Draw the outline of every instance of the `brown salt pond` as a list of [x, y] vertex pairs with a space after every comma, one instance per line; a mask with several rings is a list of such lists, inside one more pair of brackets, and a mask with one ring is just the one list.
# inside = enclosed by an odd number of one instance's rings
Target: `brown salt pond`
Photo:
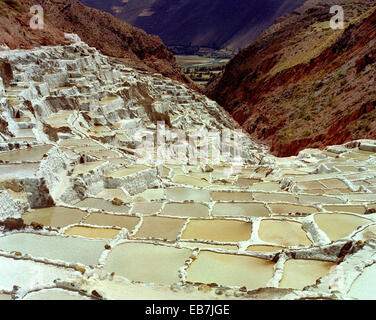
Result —
[[85, 224], [101, 226], [108, 226], [125, 228], [129, 231], [132, 232], [137, 224], [141, 221], [139, 217], [119, 215], [110, 214], [102, 213], [91, 213], [88, 217], [83, 220]]
[[359, 227], [366, 225], [371, 223], [371, 221], [354, 215], [349, 214], [325, 213], [315, 214], [314, 219], [319, 228], [327, 234], [331, 241], [335, 241], [347, 237]]
[[143, 243], [125, 243], [114, 247], [108, 255], [103, 269], [109, 273], [114, 272], [118, 275], [125, 277], [130, 280], [139, 281], [147, 283], [153, 283], [169, 285], [179, 281], [179, 270], [190, 256], [192, 252], [191, 250]]
[[246, 286], [248, 290], [252, 290], [266, 286], [267, 282], [273, 277], [273, 262], [253, 257], [237, 255], [217, 253], [206, 251], [201, 251], [198, 256], [197, 260], [194, 261], [188, 269], [187, 280], [191, 282], [212, 283], [216, 283], [220, 285], [237, 286], [241, 287]]
[[358, 205], [327, 205], [322, 207], [329, 212], [343, 212], [360, 214], [364, 214], [366, 210], [364, 206]]
[[0, 152], [0, 160], [6, 162], [15, 162], [36, 161], [41, 161], [43, 157], [43, 155], [47, 153], [53, 146], [51, 145], [44, 145], [40, 146], [37, 146], [24, 149], [14, 150], [12, 151]]
[[283, 202], [296, 203], [298, 202], [297, 197], [291, 194], [287, 193], [269, 193], [253, 192], [252, 195], [253, 195], [253, 199], [257, 201], [274, 202]]
[[298, 260], [292, 259], [285, 262], [283, 277], [279, 286], [281, 288], [289, 288], [302, 290], [304, 287], [315, 284], [317, 279], [327, 275], [331, 272], [331, 268], [332, 268], [337, 264], [330, 262], [314, 260]]
[[166, 195], [168, 200], [173, 201], [185, 201], [208, 202], [210, 201], [210, 195], [209, 191], [205, 190], [192, 189], [188, 188], [179, 187], [175, 188], [170, 188], [166, 189]]
[[318, 211], [315, 207], [290, 204], [282, 203], [269, 203], [269, 207], [271, 208], [273, 214], [294, 214], [298, 213], [305, 214], [310, 214], [314, 213]]
[[215, 216], [229, 216], [250, 217], [262, 217], [269, 216], [269, 212], [263, 203], [253, 202], [255, 203], [216, 203], [213, 208], [212, 215]]
[[262, 241], [279, 245], [286, 246], [310, 246], [312, 243], [308, 238], [300, 223], [288, 221], [278, 220], [262, 220], [258, 231], [259, 237]]
[[65, 235], [74, 236], [79, 236], [87, 238], [98, 239], [111, 239], [115, 237], [119, 234], [120, 230], [118, 229], [94, 227], [82, 226], [76, 225], [78, 226], [73, 226], [66, 229], [64, 233]]
[[24, 296], [22, 300], [40, 300], [44, 301], [51, 300], [92, 300], [88, 297], [80, 294], [80, 293], [67, 290], [58, 288], [52, 288], [50, 289], [45, 289], [38, 291], [31, 292]]
[[215, 191], [211, 192], [212, 201], [248, 201], [252, 200], [252, 194], [248, 192], [238, 192]]
[[246, 241], [250, 239], [252, 231], [252, 224], [247, 222], [230, 220], [191, 220], [186, 227], [182, 235], [181, 239], [192, 239], [207, 240], [223, 242], [233, 242]]
[[207, 217], [209, 214], [209, 208], [206, 206], [202, 204], [194, 203], [167, 203], [160, 214], [164, 215], [180, 217]]
[[150, 216], [148, 217], [143, 217], [143, 222], [140, 228], [134, 237], [137, 238], [146, 239], [144, 238], [165, 239], [170, 241], [174, 241], [176, 240], [186, 221], [185, 219], [177, 219], [165, 217], [160, 217]]
[[45, 226], [49, 226], [59, 228], [78, 223], [89, 213], [78, 209], [74, 209], [63, 207], [49, 207], [51, 208], [36, 209], [28, 212], [22, 215], [24, 222], [29, 225], [33, 222], [36, 222]]
[[1, 237], [0, 238], [0, 249], [10, 252], [14, 251], [23, 253], [24, 254], [29, 254], [34, 257], [41, 257], [54, 260], [60, 260], [68, 262], [79, 263], [87, 265], [96, 265], [101, 254], [104, 251], [105, 241], [71, 237], [47, 236], [28, 233], [19, 233]]
[[126, 214], [130, 211], [130, 207], [129, 207], [125, 205], [116, 205], [109, 201], [103, 199], [95, 198], [87, 198], [74, 205], [81, 208], [89, 208], [93, 209], [102, 210], [106, 212], [122, 213]]
[[150, 215], [159, 213], [160, 209], [161, 210], [163, 203], [161, 202], [137, 202], [133, 204], [132, 214]]

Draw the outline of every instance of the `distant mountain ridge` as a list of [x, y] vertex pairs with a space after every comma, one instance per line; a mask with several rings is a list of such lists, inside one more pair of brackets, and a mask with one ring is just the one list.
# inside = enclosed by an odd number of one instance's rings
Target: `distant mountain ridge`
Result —
[[228, 48], [235, 49], [245, 47], [258, 37], [262, 32], [274, 23], [275, 19], [299, 7], [306, 0], [178, 0], [109, 0], [105, 1], [99, 0], [81, 0], [86, 5], [112, 13], [116, 17], [142, 29], [151, 34], [156, 34], [169, 46], [195, 46], [217, 48]]

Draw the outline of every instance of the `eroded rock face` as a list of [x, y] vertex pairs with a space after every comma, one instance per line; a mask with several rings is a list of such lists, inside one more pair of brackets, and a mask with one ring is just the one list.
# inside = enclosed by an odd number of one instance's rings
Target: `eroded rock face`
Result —
[[[166, 152], [159, 152], [152, 162], [139, 162], [155, 152], [154, 147], [144, 146], [134, 136], [141, 129], [155, 135], [159, 130], [174, 129], [179, 133], [205, 132], [212, 129], [234, 132], [237, 125], [219, 105], [185, 86], [160, 75], [134, 69], [112, 60], [72, 36], [73, 42], [64, 46], [1, 52], [0, 57], [10, 60], [14, 77], [1, 96], [0, 112], [10, 132], [2, 134], [0, 158], [0, 246], [0, 269], [10, 276], [0, 278], [0, 291], [9, 294], [14, 285], [13, 297], [18, 299], [35, 297], [46, 298], [48, 291], [56, 298], [73, 297], [113, 299], [164, 299], [290, 299], [313, 298], [339, 299], [360, 297], [359, 287], [372, 273], [373, 268], [362, 274], [366, 268], [375, 264], [376, 142], [372, 140], [359, 140], [325, 150], [305, 149], [297, 157], [277, 158], [269, 154], [247, 136], [242, 137], [242, 165], [230, 165], [231, 156], [222, 152], [230, 145], [234, 152], [235, 139], [222, 144], [210, 139], [212, 150], [221, 152], [217, 163], [176, 162], [164, 157]], [[43, 281], [26, 281], [34, 267], [43, 275]], [[167, 139], [165, 149], [177, 146]], [[205, 149], [198, 148], [197, 156], [205, 156]], [[130, 259], [134, 259], [134, 264], [123, 267]], [[139, 145], [146, 154], [140, 155]], [[137, 281], [150, 284], [140, 286]]]

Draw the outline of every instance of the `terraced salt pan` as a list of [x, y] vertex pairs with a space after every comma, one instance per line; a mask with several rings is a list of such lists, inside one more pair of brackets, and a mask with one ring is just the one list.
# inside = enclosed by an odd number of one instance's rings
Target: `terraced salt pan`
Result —
[[189, 266], [187, 273], [187, 281], [194, 282], [199, 282], [208, 284], [215, 283], [230, 286], [236, 286], [241, 287], [245, 286], [249, 290], [254, 290], [265, 286], [272, 277], [274, 263], [270, 261], [248, 256], [225, 254], [206, 251], [201, 251], [198, 256], [198, 258]]
[[10, 162], [41, 161], [43, 157], [43, 155], [47, 153], [52, 147], [52, 145], [43, 145], [41, 146], [37, 146], [24, 149], [9, 151], [4, 152], [0, 152], [0, 159], [1, 161]]
[[67, 300], [91, 300], [89, 297], [82, 295], [77, 292], [75, 292], [58, 288], [53, 288], [49, 289], [46, 289], [32, 292], [24, 296], [22, 300], [39, 300], [43, 301], [54, 300], [64, 301]]
[[218, 191], [213, 191], [212, 190], [211, 195], [213, 201], [248, 201], [252, 200], [252, 194], [249, 192], [232, 192], [222, 191], [224, 192]]
[[309, 206], [304, 206], [291, 204], [281, 203], [269, 203], [269, 207], [271, 208], [273, 214], [294, 214], [298, 213], [305, 214], [311, 214], [317, 212], [318, 210], [317, 208]]
[[139, 281], [147, 283], [168, 284], [172, 284], [179, 281], [179, 270], [192, 253], [190, 249], [178, 249], [173, 247], [161, 246], [144, 243], [124, 243], [113, 248], [107, 257], [104, 266], [104, 270], [111, 272], [124, 277], [130, 280]]
[[177, 219], [165, 217], [155, 216], [150, 216], [148, 217], [143, 217], [143, 222], [140, 228], [137, 232], [134, 237], [144, 239], [150, 238], [161, 239], [165, 239], [171, 241], [175, 241], [186, 222], [186, 219]]
[[253, 196], [253, 200], [257, 201], [274, 202], [288, 202], [294, 204], [294, 203], [298, 203], [297, 197], [294, 195], [287, 193], [269, 193], [253, 192], [252, 195]]
[[290, 288], [302, 290], [306, 286], [314, 285], [316, 282], [316, 280], [324, 276], [328, 275], [336, 264], [331, 262], [314, 260], [299, 260], [291, 259], [285, 262], [284, 269], [283, 277], [279, 285], [280, 288]]
[[13, 251], [20, 252], [24, 254], [28, 254], [34, 257], [46, 258], [53, 260], [59, 260], [74, 263], [81, 263], [87, 265], [96, 265], [100, 256], [104, 249], [106, 242], [102, 240], [95, 240], [79, 238], [54, 236], [49, 236], [26, 233], [18, 233], [0, 237], [0, 249], [11, 252]]
[[213, 208], [212, 213], [213, 216], [227, 216], [231, 217], [235, 216], [242, 217], [262, 217], [269, 216], [269, 210], [265, 207], [264, 203], [256, 203], [258, 202], [250, 203], [243, 203], [239, 202], [237, 203], [216, 203]]
[[319, 228], [327, 234], [331, 241], [335, 241], [347, 237], [359, 227], [366, 225], [371, 223], [371, 221], [354, 215], [349, 214], [325, 213], [315, 214], [314, 219]]
[[53, 207], [49, 208], [38, 209], [32, 210], [22, 215], [25, 224], [31, 224], [32, 222], [36, 222], [45, 226], [49, 226], [59, 228], [67, 226], [73, 224], [79, 223], [83, 217], [85, 217], [88, 213], [84, 211], [78, 209], [74, 209], [63, 207]]
[[65, 230], [64, 234], [70, 236], [79, 236], [87, 238], [98, 239], [111, 239], [115, 237], [119, 234], [120, 230], [119, 229], [105, 228], [82, 226], [72, 226]]
[[129, 207], [125, 205], [114, 205], [111, 201], [103, 200], [105, 199], [93, 198], [87, 198], [74, 205], [80, 208], [89, 208], [98, 210], [102, 210], [106, 212], [110, 212], [127, 214], [130, 210], [130, 207]]
[[323, 206], [324, 209], [329, 212], [344, 212], [360, 214], [364, 214], [366, 210], [364, 206], [360, 205], [326, 205], [328, 206]]
[[181, 239], [191, 239], [208, 240], [222, 242], [233, 242], [246, 241], [250, 239], [252, 231], [252, 224], [246, 222], [230, 220], [191, 220], [188, 224], [183, 232]]
[[116, 226], [118, 227], [125, 228], [129, 231], [132, 232], [138, 223], [140, 222], [140, 218], [132, 216], [117, 215], [113, 214], [97, 213], [91, 213], [88, 217], [83, 220], [85, 224], [101, 226], [112, 226], [112, 227]]
[[26, 178], [30, 178], [35, 177], [37, 172], [39, 168], [39, 163], [24, 163], [20, 164], [0, 164], [0, 179], [5, 179], [20, 178], [18, 179]]
[[150, 215], [159, 213], [162, 208], [163, 204], [162, 202], [138, 202], [133, 204], [132, 213], [133, 214]]
[[278, 220], [261, 220], [258, 232], [259, 238], [263, 241], [268, 243], [280, 245], [285, 246], [310, 246], [312, 243], [308, 238], [300, 223], [290, 221]]
[[162, 200], [165, 198], [164, 189], [148, 189], [143, 192], [133, 196], [133, 201], [138, 202], [159, 201]]
[[3, 276], [0, 279], [0, 290], [12, 291], [15, 284], [25, 290], [30, 290], [38, 285], [42, 286], [53, 285], [56, 279], [66, 280], [73, 279], [80, 274], [73, 269], [60, 267], [49, 264], [42, 263], [29, 260], [16, 259], [0, 256], [0, 271]]
[[88, 162], [81, 164], [76, 165], [73, 172], [74, 175], [84, 174], [88, 174], [90, 171], [95, 169], [99, 167], [105, 163], [105, 161], [95, 161], [93, 162]]
[[186, 188], [178, 187], [176, 188], [170, 188], [166, 189], [166, 196], [168, 200], [173, 201], [186, 201], [205, 202], [209, 202], [210, 200], [210, 195], [209, 191], [205, 190], [201, 190]]
[[184, 185], [188, 185], [201, 188], [207, 187], [211, 184], [208, 181], [201, 178], [198, 178], [190, 176], [181, 175], [177, 175], [173, 177], [172, 182]]
[[207, 217], [209, 214], [209, 208], [206, 206], [202, 204], [196, 203], [167, 203], [160, 214], [165, 215], [179, 217]]

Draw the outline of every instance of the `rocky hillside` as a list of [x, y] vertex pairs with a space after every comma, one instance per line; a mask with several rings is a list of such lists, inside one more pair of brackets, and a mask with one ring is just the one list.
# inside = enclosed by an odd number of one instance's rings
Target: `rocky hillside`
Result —
[[[256, 41], [237, 55], [227, 66], [224, 72], [207, 87], [207, 94], [227, 109], [242, 126], [251, 134], [254, 139], [269, 145], [273, 153], [280, 156], [295, 155], [299, 151], [307, 147], [320, 147], [331, 144], [340, 144], [353, 139], [376, 137], [376, 89], [375, 85], [376, 51], [376, 14], [374, 1], [364, 0], [352, 1], [342, 0], [322, 2], [309, 1], [303, 6], [281, 20], [269, 29]], [[333, 15], [329, 13], [330, 5], [341, 4], [344, 8], [346, 21], [344, 30], [334, 30], [330, 28], [330, 20]]]
[[214, 0], [126, 0], [111, 0], [107, 1], [97, 0], [82, 0], [85, 5], [104, 10], [127, 22], [148, 32], [160, 36], [165, 43], [170, 46], [193, 46], [217, 48], [243, 48], [258, 37], [264, 30], [273, 24], [276, 18], [295, 9], [302, 4], [305, 0]]
[[[54, 45], [64, 42], [64, 32], [75, 33], [90, 45], [97, 48], [107, 55], [121, 59], [130, 65], [144, 68], [151, 71], [156, 71], [166, 76], [188, 83], [191, 83], [181, 72], [171, 51], [165, 47], [162, 41], [156, 36], [152, 36], [141, 30], [127, 24], [115, 18], [111, 15], [85, 6], [76, 0], [29, 0], [25, 1], [13, 0], [0, 1], [0, 44], [4, 44], [12, 49], [19, 48], [30, 48], [42, 45]], [[35, 4], [39, 4], [44, 8], [45, 16], [45, 28], [41, 30], [31, 30], [29, 23], [31, 16], [29, 12], [30, 7]]]

